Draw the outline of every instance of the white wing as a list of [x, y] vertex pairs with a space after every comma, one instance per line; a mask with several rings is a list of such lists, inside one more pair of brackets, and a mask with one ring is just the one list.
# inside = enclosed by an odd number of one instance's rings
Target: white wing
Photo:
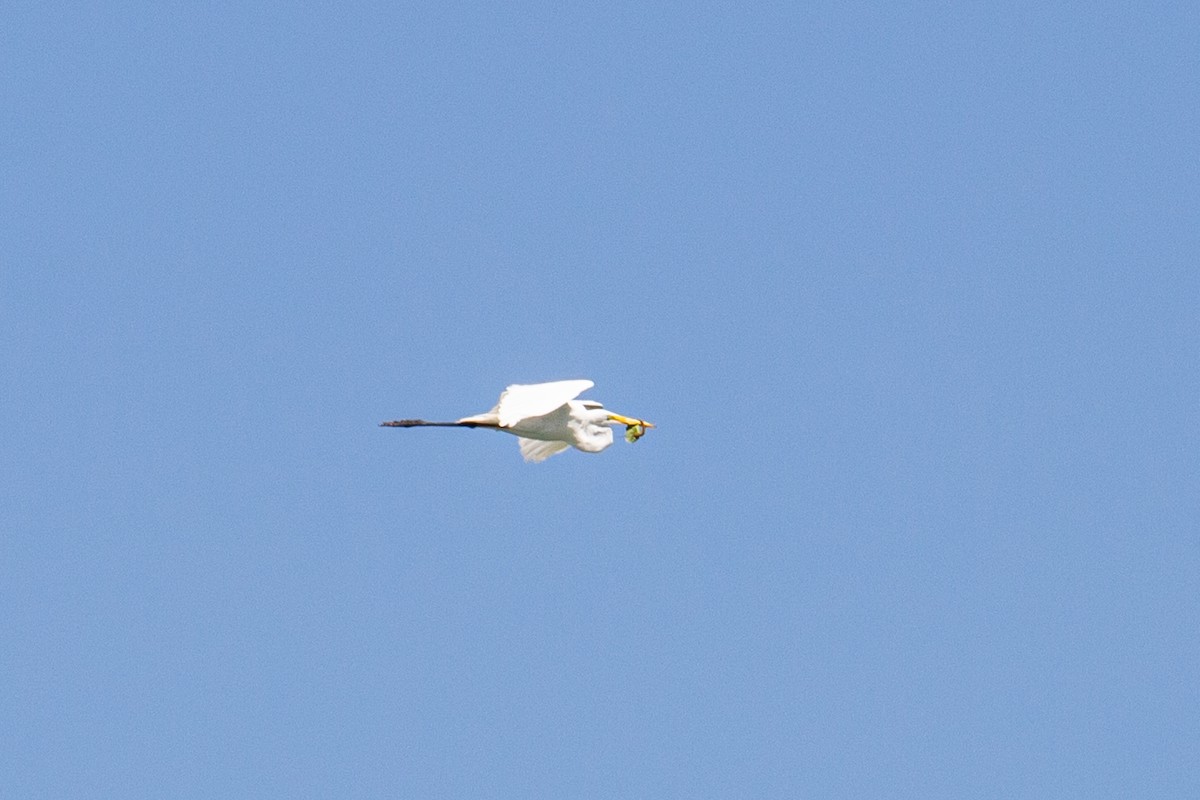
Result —
[[500, 427], [510, 427], [523, 419], [545, 415], [560, 407], [595, 385], [591, 380], [568, 380], [528, 385], [509, 385], [502, 394], [495, 410]]
[[521, 453], [525, 461], [539, 463], [556, 454], [569, 449], [570, 445], [560, 441], [549, 441], [519, 438], [519, 445]]

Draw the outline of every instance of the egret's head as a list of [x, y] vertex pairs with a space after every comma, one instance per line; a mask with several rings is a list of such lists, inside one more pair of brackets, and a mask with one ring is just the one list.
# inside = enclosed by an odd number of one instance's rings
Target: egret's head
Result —
[[635, 442], [644, 435], [646, 429], [655, 427], [653, 423], [638, 419], [625, 416], [609, 411], [596, 401], [585, 400], [579, 401], [576, 413], [580, 419], [585, 420], [589, 428], [594, 432], [588, 435], [595, 436], [597, 443], [603, 438], [605, 447], [612, 443], [611, 427], [615, 422], [626, 426], [625, 439], [629, 442]]

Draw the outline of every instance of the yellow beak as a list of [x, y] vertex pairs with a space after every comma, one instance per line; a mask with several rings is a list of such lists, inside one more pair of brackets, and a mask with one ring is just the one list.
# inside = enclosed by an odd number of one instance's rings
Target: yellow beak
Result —
[[628, 417], [610, 412], [608, 416], [609, 419], [623, 424], [627, 426], [638, 425], [647, 428], [652, 428], [656, 426], [653, 423]]

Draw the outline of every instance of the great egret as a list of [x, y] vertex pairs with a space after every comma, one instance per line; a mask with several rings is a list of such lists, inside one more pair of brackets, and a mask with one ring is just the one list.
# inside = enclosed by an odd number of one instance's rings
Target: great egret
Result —
[[488, 412], [467, 417], [451, 422], [434, 422], [418, 419], [407, 419], [382, 422], [382, 427], [402, 427], [437, 426], [442, 427], [489, 428], [518, 435], [521, 454], [527, 462], [540, 462], [572, 446], [584, 452], [599, 453], [613, 443], [612, 422], [626, 425], [626, 439], [631, 442], [636, 441], [652, 423], [612, 413], [595, 401], [574, 399], [595, 384], [589, 380], [568, 380], [537, 384], [508, 386], [501, 395], [496, 406]]

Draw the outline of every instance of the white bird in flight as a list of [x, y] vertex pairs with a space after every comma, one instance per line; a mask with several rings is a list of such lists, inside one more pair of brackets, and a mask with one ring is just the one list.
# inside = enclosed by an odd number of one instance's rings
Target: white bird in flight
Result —
[[432, 426], [440, 427], [489, 428], [518, 436], [521, 454], [527, 462], [540, 462], [572, 446], [584, 452], [599, 453], [614, 442], [611, 426], [614, 422], [626, 425], [626, 441], [634, 442], [643, 435], [646, 428], [655, 427], [652, 423], [609, 412], [599, 402], [575, 399], [583, 392], [595, 386], [591, 380], [567, 380], [536, 384], [508, 386], [501, 395], [496, 406], [488, 412], [467, 417], [451, 422], [433, 422], [420, 419], [404, 419], [379, 423], [384, 427], [409, 427]]

